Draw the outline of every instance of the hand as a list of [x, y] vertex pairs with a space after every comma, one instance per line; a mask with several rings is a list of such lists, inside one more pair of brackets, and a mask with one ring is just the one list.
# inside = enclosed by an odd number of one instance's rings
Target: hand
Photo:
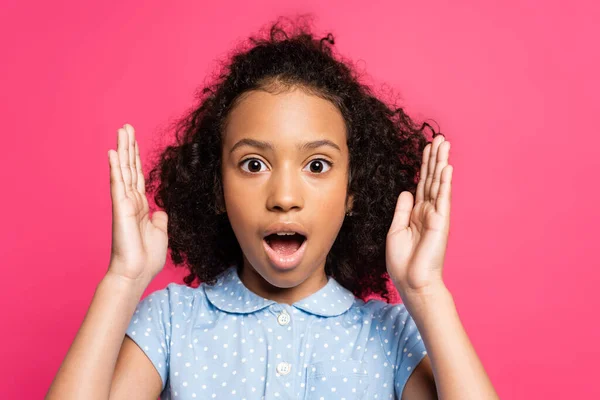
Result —
[[112, 245], [109, 272], [136, 282], [141, 282], [148, 285], [164, 266], [166, 259], [168, 241], [167, 228], [168, 217], [164, 211], [156, 211], [149, 219], [149, 209], [145, 191], [145, 181], [142, 169], [139, 150], [133, 127], [126, 123], [123, 128], [118, 129], [118, 146], [117, 151], [109, 150], [110, 176], [110, 185], [112, 204]]
[[416, 203], [413, 208], [413, 195], [409, 192], [402, 192], [399, 196], [394, 216], [386, 241], [386, 260], [387, 270], [400, 295], [425, 293], [436, 285], [443, 284], [442, 271], [449, 232], [450, 218], [452, 165], [448, 165], [450, 143], [439, 134], [424, 150], [419, 182], [416, 191]]

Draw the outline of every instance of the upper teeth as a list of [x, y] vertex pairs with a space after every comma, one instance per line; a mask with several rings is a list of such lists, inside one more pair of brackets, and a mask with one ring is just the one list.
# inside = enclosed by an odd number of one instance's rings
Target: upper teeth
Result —
[[278, 232], [275, 234], [280, 235], [294, 235], [297, 233], [293, 232]]

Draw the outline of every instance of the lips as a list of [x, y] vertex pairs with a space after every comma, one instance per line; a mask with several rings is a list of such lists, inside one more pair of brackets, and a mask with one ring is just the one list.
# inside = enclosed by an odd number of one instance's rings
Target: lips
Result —
[[263, 234], [263, 245], [266, 253], [273, 266], [278, 269], [285, 270], [296, 267], [302, 260], [307, 246], [308, 238], [307, 231], [300, 223], [291, 221], [278, 221], [267, 227]]
[[272, 234], [265, 237], [264, 239], [271, 248], [277, 253], [282, 256], [288, 256], [292, 254], [298, 250], [302, 244], [306, 240], [306, 236], [296, 233], [290, 235]]
[[291, 232], [299, 234], [307, 238], [308, 234], [306, 230], [300, 223], [288, 221], [288, 222], [281, 221], [272, 224], [266, 228], [263, 234], [263, 238], [275, 233], [282, 232], [286, 232], [291, 233]]
[[275, 239], [269, 239], [270, 245], [266, 238], [262, 242], [266, 253], [271, 263], [276, 269], [283, 270], [288, 270], [297, 267], [303, 259], [307, 245], [307, 239], [303, 239], [299, 247], [297, 247], [297, 242], [293, 243], [294, 239], [290, 239], [287, 245], [282, 242], [277, 244]]

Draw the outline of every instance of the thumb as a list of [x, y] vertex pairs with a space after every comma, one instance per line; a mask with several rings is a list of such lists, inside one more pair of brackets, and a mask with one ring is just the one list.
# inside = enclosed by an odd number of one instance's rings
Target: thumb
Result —
[[410, 218], [412, 212], [413, 206], [413, 194], [407, 191], [403, 191], [399, 196], [395, 210], [393, 220], [389, 232], [390, 233], [403, 230], [409, 226]]
[[152, 224], [167, 234], [168, 217], [167, 213], [163, 211], [155, 211], [152, 215], [151, 220], [152, 218]]

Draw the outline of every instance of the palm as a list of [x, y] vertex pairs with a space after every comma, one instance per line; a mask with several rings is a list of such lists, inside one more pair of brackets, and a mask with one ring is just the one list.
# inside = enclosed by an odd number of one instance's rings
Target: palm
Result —
[[111, 262], [110, 270], [124, 277], [137, 280], [141, 279], [149, 281], [162, 269], [166, 260], [168, 241], [167, 227], [168, 215], [163, 211], [155, 211], [150, 219], [148, 203], [145, 191], [145, 183], [139, 151], [132, 125], [126, 124], [123, 128], [118, 130], [118, 148], [116, 154], [111, 149], [111, 195], [113, 207], [113, 216]]
[[417, 187], [415, 203], [413, 207], [413, 195], [409, 192], [402, 192], [399, 197], [394, 217], [386, 241], [386, 262], [389, 275], [396, 287], [405, 290], [420, 291], [431, 285], [442, 281], [442, 271], [449, 231], [450, 209], [450, 191], [452, 167], [447, 164], [450, 145], [446, 143], [442, 136], [436, 136], [432, 145], [428, 145], [423, 154], [423, 163], [421, 169], [421, 179]]
[[168, 236], [164, 226], [159, 224], [154, 225], [149, 217], [149, 207], [145, 194], [140, 193], [139, 188], [126, 190], [125, 197], [121, 200], [122, 204], [120, 207], [115, 207], [117, 211], [122, 213], [122, 218], [130, 223], [124, 223], [123, 228], [125, 231], [125, 235], [129, 240], [127, 248], [121, 251], [131, 251], [133, 254], [129, 257], [133, 258], [135, 253], [137, 255], [146, 254], [148, 258], [152, 260], [156, 259], [161, 260], [165, 259], [167, 250]]

